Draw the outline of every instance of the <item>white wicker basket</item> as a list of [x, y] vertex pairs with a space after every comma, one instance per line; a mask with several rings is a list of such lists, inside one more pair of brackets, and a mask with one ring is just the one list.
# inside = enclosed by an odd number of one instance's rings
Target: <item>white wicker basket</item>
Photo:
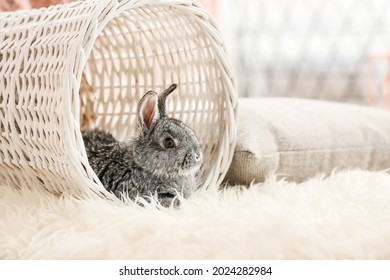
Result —
[[178, 83], [178, 88], [168, 102], [168, 113], [182, 120], [195, 129], [201, 142], [205, 158], [201, 179], [203, 187], [216, 186], [221, 182], [230, 164], [235, 146], [237, 97], [234, 77], [227, 59], [220, 34], [211, 18], [195, 1], [175, 0], [145, 1], [127, 0], [120, 1], [104, 0], [90, 0], [41, 9], [0, 14], [0, 146], [0, 183], [15, 186], [41, 186], [52, 192], [71, 192], [75, 194], [90, 192], [107, 194], [101, 183], [89, 165], [80, 129], [98, 127], [111, 131], [119, 140], [129, 139], [135, 131], [135, 110], [139, 99], [148, 90], [161, 91], [172, 83]]

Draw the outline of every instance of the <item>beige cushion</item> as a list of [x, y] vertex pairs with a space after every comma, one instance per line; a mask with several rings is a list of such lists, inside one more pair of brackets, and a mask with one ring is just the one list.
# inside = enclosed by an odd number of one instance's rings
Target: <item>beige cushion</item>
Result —
[[357, 168], [372, 170], [382, 170], [390, 167], [390, 116], [389, 112], [362, 106], [313, 100], [290, 98], [253, 98], [240, 100], [237, 145], [231, 166], [225, 180], [231, 183], [247, 184], [252, 181], [259, 182], [264, 181], [267, 176], [281, 174], [290, 180], [301, 181], [319, 173], [331, 173], [334, 169]]

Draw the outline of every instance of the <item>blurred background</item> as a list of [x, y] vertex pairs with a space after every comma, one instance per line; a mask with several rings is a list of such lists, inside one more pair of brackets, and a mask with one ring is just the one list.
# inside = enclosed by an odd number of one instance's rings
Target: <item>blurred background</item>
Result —
[[225, 41], [227, 50], [237, 77], [239, 92], [241, 97], [258, 96], [283, 96], [309, 98], [371, 105], [384, 107], [389, 104], [390, 76], [389, 66], [390, 62], [390, 0], [384, 0], [272, 0], [201, 0], [200, 3], [212, 14], [218, 25]]

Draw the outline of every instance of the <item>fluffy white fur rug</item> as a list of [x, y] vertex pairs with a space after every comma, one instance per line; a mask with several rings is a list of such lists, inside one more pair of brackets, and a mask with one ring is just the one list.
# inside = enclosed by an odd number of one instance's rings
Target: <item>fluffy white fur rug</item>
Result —
[[390, 259], [390, 175], [386, 173], [374, 173], [363, 171], [344, 171], [325, 178], [317, 177], [300, 184], [288, 183], [282, 180], [273, 180], [246, 188], [232, 188], [219, 192], [210, 190], [197, 192], [192, 198], [182, 204], [181, 209], [157, 209], [153, 206], [142, 208], [135, 205], [127, 206], [101, 199], [78, 200], [65, 196], [58, 198], [42, 192], [26, 190], [19, 192], [8, 187], [0, 187], [0, 258], [5, 259], [276, 259]]

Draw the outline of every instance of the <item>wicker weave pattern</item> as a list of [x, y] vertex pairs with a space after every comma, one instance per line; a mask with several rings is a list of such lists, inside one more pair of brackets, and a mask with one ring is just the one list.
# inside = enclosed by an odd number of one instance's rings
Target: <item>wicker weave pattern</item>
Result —
[[42, 186], [50, 191], [84, 193], [91, 189], [96, 193], [106, 193], [103, 187], [89, 165], [79, 128], [101, 127], [110, 131], [121, 140], [129, 139], [135, 132], [135, 111], [138, 100], [148, 90], [160, 91], [173, 82], [178, 83], [178, 89], [168, 102], [168, 113], [182, 120], [195, 129], [200, 139], [205, 156], [201, 182], [204, 187], [220, 184], [230, 163], [235, 145], [236, 103], [235, 82], [218, 31], [206, 12], [194, 1], [100, 1], [91, 0], [43, 9], [0, 14], [0, 121], [1, 125], [0, 146], [0, 180], [11, 185]]

